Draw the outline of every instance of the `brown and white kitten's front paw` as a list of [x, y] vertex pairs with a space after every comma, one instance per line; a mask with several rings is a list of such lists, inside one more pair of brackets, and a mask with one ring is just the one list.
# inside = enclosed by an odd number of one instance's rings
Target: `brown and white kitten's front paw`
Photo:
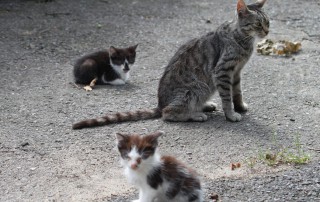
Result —
[[236, 105], [235, 103], [234, 108], [236, 112], [241, 112], [239, 113], [248, 111], [248, 105], [244, 102], [240, 103], [242, 104], [238, 104]]
[[241, 120], [241, 115], [239, 113], [235, 112], [228, 112], [230, 113], [225, 113], [226, 120], [230, 121], [231, 122], [237, 122]]

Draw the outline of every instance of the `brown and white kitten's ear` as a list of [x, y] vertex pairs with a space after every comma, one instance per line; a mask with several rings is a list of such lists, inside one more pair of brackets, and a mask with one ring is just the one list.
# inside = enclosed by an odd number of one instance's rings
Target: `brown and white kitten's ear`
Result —
[[111, 56], [117, 53], [117, 50], [114, 46], [110, 46], [109, 51], [109, 55]]
[[245, 0], [238, 0], [237, 7], [237, 12], [239, 17], [243, 17], [247, 16], [250, 12], [247, 7], [244, 1]]
[[165, 133], [162, 131], [157, 131], [155, 132], [150, 134], [146, 136], [146, 137], [150, 143], [151, 143], [156, 146], [157, 144], [158, 146], [158, 141], [157, 141], [159, 137], [163, 135]]
[[116, 133], [116, 135], [117, 143], [118, 143], [127, 139], [128, 137], [129, 136], [124, 134], [118, 133]]
[[258, 7], [258, 8], [262, 8], [264, 4], [266, 1], [267, 0], [258, 0], [254, 5]]

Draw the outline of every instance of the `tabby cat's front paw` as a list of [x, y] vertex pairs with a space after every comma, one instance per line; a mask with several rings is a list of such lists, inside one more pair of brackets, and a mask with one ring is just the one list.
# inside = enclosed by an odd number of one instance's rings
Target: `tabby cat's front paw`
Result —
[[140, 202], [140, 200], [138, 199], [136, 200], [132, 200], [132, 202]]
[[202, 122], [207, 121], [208, 118], [207, 115], [206, 115], [203, 113], [195, 113], [191, 118], [190, 116], [190, 120], [198, 122]]
[[234, 108], [236, 112], [241, 112], [239, 113], [244, 112], [248, 111], [248, 105], [244, 102], [243, 102], [239, 105], [234, 105]]
[[233, 122], [237, 122], [241, 120], [241, 115], [239, 113], [233, 112], [231, 113], [226, 113], [225, 116], [227, 120]]

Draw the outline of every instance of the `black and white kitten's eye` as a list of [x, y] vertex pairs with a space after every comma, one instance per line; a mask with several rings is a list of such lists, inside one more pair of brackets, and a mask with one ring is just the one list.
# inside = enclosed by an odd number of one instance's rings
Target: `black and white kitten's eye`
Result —
[[135, 56], [129, 56], [131, 57], [127, 57], [129, 58], [127, 59], [129, 63], [129, 64], [133, 64], [135, 61]]
[[124, 63], [124, 59], [123, 59], [119, 57], [111, 57], [112, 63], [116, 65], [120, 65]]

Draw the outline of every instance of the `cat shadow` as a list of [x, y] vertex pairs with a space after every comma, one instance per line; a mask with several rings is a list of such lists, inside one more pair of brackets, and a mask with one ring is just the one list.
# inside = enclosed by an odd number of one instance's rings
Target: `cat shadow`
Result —
[[133, 83], [132, 83], [129, 82], [124, 85], [111, 85], [107, 84], [101, 85], [96, 85], [94, 88], [94, 90], [111, 89], [115, 89], [121, 91], [130, 91], [138, 89], [142, 88], [141, 87]]
[[269, 125], [270, 123], [267, 121], [256, 119], [252, 117], [252, 113], [248, 114], [242, 114], [242, 120], [238, 122], [231, 122], [226, 120], [223, 112], [216, 111], [211, 113], [206, 113], [208, 116], [208, 120], [204, 122], [191, 122], [193, 121], [185, 122], [165, 122], [170, 125], [174, 124], [190, 130], [197, 128], [201, 128], [201, 130], [212, 131], [213, 134], [217, 132], [221, 134], [228, 133], [241, 134], [241, 137], [246, 136], [250, 136], [258, 139], [262, 141], [272, 141], [273, 135], [276, 129]]
[[[111, 89], [121, 91], [132, 91], [137, 89], [141, 89], [141, 87], [133, 83], [129, 82], [124, 85], [119, 85], [99, 84], [95, 85], [92, 90], [93, 92], [98, 91], [100, 91], [106, 89]], [[84, 92], [88, 92], [83, 89], [85, 85], [79, 84], [77, 84], [73, 82], [69, 82], [69, 86], [70, 85], [75, 88], [79, 90]]]

